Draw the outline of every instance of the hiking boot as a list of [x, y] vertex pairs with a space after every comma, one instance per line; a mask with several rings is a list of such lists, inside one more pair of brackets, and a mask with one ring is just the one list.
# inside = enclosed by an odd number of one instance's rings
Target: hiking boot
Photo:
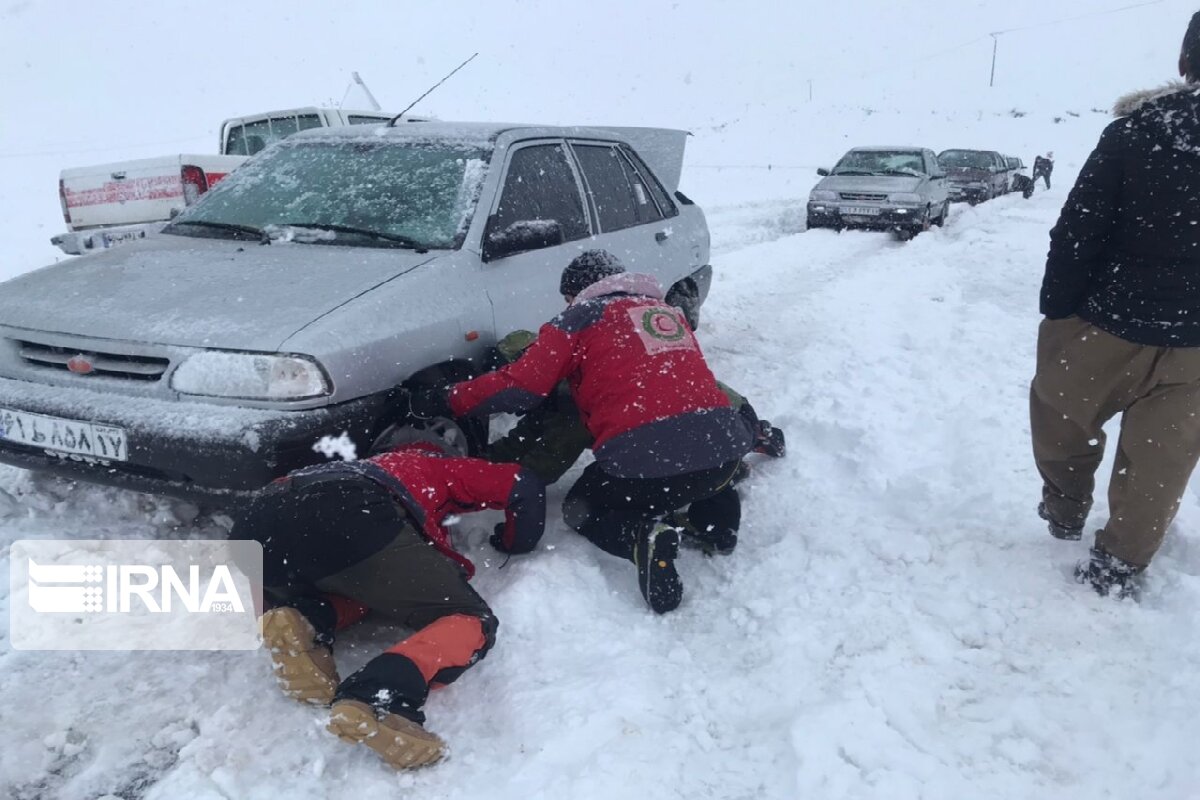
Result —
[[774, 458], [782, 458], [786, 452], [786, 445], [784, 432], [779, 428], [772, 426], [767, 420], [759, 420], [758, 427], [755, 437], [754, 447], [752, 452], [765, 455]]
[[260, 618], [264, 644], [271, 654], [275, 675], [286, 696], [312, 704], [329, 705], [340, 683], [331, 648], [316, 641], [316, 631], [307, 618], [295, 608], [279, 607], [268, 611]]
[[418, 723], [398, 714], [380, 711], [362, 701], [343, 699], [333, 704], [327, 729], [341, 739], [353, 744], [362, 744], [373, 750], [394, 769], [411, 769], [431, 764], [441, 759], [445, 751], [445, 742]]
[[659, 522], [647, 531], [639, 532], [633, 548], [633, 559], [637, 568], [639, 587], [647, 603], [657, 613], [662, 614], [677, 608], [682, 599], [683, 587], [674, 563], [678, 553], [680, 534], [674, 527]]
[[693, 525], [686, 511], [674, 511], [665, 519], [666, 523], [681, 533], [681, 544], [702, 550], [706, 556], [732, 554], [738, 543], [738, 533], [728, 530], [701, 531]]
[[1095, 546], [1090, 549], [1090, 558], [1077, 564], [1074, 571], [1074, 576], [1077, 583], [1090, 585], [1102, 597], [1110, 596], [1119, 599], [1132, 598], [1136, 599], [1140, 588], [1137, 579], [1144, 569], [1116, 557]]
[[1045, 503], [1043, 502], [1038, 504], [1038, 515], [1048, 523], [1048, 529], [1050, 534], [1057, 539], [1069, 541], [1077, 541], [1082, 538], [1083, 528], [1082, 522], [1078, 527], [1065, 525], [1054, 520], [1049, 513]]

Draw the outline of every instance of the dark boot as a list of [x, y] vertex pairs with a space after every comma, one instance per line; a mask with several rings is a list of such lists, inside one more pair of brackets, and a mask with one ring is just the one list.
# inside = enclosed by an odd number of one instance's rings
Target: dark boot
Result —
[[637, 569], [639, 587], [647, 603], [656, 613], [663, 614], [677, 608], [682, 599], [683, 587], [674, 563], [678, 553], [680, 535], [676, 529], [664, 523], [657, 523], [651, 527], [638, 533], [633, 549], [633, 559]]
[[1123, 599], [1131, 597], [1136, 599], [1139, 589], [1137, 577], [1143, 572], [1144, 568], [1126, 562], [1095, 546], [1090, 549], [1090, 558], [1077, 564], [1074, 572], [1075, 580], [1081, 584], [1090, 584], [1099, 595]]
[[1038, 509], [1038, 515], [1048, 523], [1048, 529], [1050, 534], [1055, 538], [1068, 541], [1077, 541], [1082, 538], [1083, 528], [1082, 522], [1078, 527], [1063, 524], [1053, 519], [1050, 515], [1044, 502], [1039, 504]]
[[769, 456], [773, 458], [782, 458], [786, 453], [786, 445], [784, 432], [779, 428], [773, 426], [766, 420], [760, 420], [756, 431], [753, 452]]
[[692, 523], [686, 511], [674, 511], [665, 520], [667, 524], [679, 531], [682, 544], [702, 550], [707, 555], [728, 555], [732, 553], [738, 544], [738, 533], [727, 529], [715, 530], [699, 530]]

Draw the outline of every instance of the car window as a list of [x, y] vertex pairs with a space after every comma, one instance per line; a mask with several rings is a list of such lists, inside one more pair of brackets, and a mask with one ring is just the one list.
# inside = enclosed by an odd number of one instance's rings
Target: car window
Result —
[[317, 114], [291, 115], [259, 120], [230, 128], [229, 137], [226, 153], [233, 155], [254, 155], [269, 145], [281, 140], [298, 131], [314, 127], [321, 127], [321, 122]]
[[613, 145], [572, 144], [580, 162], [590, 196], [596, 210], [601, 230], [610, 232], [661, 219], [662, 215], [658, 212], [644, 183], [634, 171], [631, 165]]
[[191, 236], [212, 228], [202, 223], [239, 225], [261, 230], [270, 225], [308, 227], [334, 226], [354, 228], [368, 235], [343, 230], [315, 243], [337, 246], [384, 246], [371, 232], [392, 237], [403, 237], [431, 249], [458, 248], [473, 217], [491, 151], [454, 142], [410, 143], [384, 139], [308, 140], [300, 138], [280, 143], [237, 169], [183, 213], [165, 232]]
[[853, 150], [846, 154], [834, 168], [833, 175], [886, 175], [893, 174], [918, 176], [925, 174], [921, 151]]
[[629, 147], [621, 145], [621, 152], [631, 161], [661, 212], [664, 217], [676, 216], [678, 209], [662, 185], [649, 169], [641, 158]]
[[517, 222], [540, 220], [552, 220], [559, 223], [565, 241], [577, 240], [590, 234], [577, 181], [563, 146], [559, 144], [544, 144], [524, 147], [512, 153], [496, 216], [496, 229], [502, 231]]
[[939, 177], [944, 175], [944, 172], [939, 163], [936, 155], [931, 151], [925, 151], [925, 155], [928, 174], [934, 177]]
[[967, 169], [986, 170], [990, 169], [994, 162], [990, 155], [981, 151], [961, 150], [946, 150], [939, 155], [938, 159], [943, 168], [950, 169]]

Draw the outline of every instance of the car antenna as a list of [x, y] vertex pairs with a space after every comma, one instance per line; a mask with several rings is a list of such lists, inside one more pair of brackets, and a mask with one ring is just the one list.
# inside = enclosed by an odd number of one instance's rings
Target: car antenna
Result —
[[425, 92], [389, 121], [388, 127], [394, 127], [397, 121], [406, 113], [456, 73], [477, 57], [479, 53], [477, 52], [460, 64], [444, 77]]

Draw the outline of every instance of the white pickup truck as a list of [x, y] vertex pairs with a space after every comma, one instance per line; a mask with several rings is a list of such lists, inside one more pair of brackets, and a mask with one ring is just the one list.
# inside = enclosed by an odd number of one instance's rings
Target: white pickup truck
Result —
[[229, 119], [222, 123], [218, 155], [180, 154], [67, 169], [60, 173], [59, 196], [68, 232], [53, 237], [50, 242], [69, 254], [76, 255], [139, 239], [158, 229], [177, 212], [190, 205], [235, 168], [268, 145], [297, 132], [313, 128], [386, 123], [393, 115], [379, 111], [351, 111], [340, 109], [305, 107]]

